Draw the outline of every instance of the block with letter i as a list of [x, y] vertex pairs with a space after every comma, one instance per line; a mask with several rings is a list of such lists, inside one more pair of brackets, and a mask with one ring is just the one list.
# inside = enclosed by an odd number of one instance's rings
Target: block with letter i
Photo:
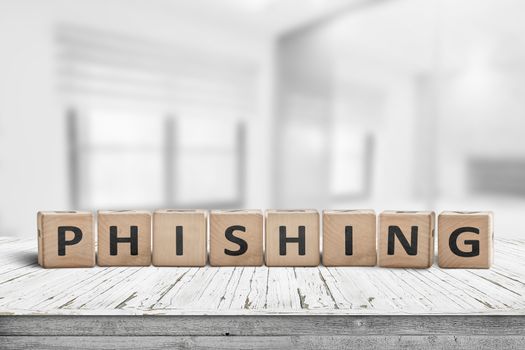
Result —
[[93, 267], [95, 264], [95, 247], [93, 229], [93, 216], [91, 212], [71, 211], [46, 211], [37, 213], [38, 243], [38, 264], [45, 268], [68, 267]]
[[461, 212], [447, 211], [441, 213], [438, 218], [438, 265], [443, 268], [490, 268], [493, 260], [493, 214], [490, 212]]
[[328, 266], [375, 266], [377, 261], [376, 244], [376, 213], [372, 210], [324, 210], [323, 215], [323, 252], [322, 257], [323, 265]]
[[268, 210], [266, 213], [266, 243], [265, 258], [267, 266], [318, 266], [320, 262], [319, 241], [319, 213], [315, 210]]
[[378, 249], [378, 265], [382, 267], [428, 268], [433, 264], [434, 252], [434, 236], [435, 216], [434, 212], [426, 211], [384, 211], [379, 216]]
[[125, 210], [121, 211], [98, 211], [98, 249], [97, 264], [100, 266], [148, 266], [151, 262], [151, 214], [146, 211]]
[[167, 209], [155, 211], [153, 215], [153, 265], [158, 266], [205, 266], [207, 258], [207, 212], [203, 210], [187, 210]]
[[263, 216], [261, 210], [213, 210], [210, 214], [210, 265], [215, 266], [261, 266], [263, 263]]

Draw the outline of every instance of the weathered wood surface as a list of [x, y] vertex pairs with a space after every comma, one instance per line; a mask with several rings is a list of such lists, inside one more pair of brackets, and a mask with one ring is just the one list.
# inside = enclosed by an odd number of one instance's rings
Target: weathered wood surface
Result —
[[382, 336], [368, 336], [364, 337], [346, 336], [290, 336], [230, 337], [213, 337], [208, 336], [196, 337], [183, 336], [179, 337], [150, 336], [144, 337], [77, 337], [73, 336], [61, 337], [0, 337], [0, 347], [4, 348], [25, 350], [29, 348], [46, 349], [138, 349], [142, 348], [153, 349], [249, 349], [329, 349], [333, 350], [346, 349], [458, 349], [474, 350], [485, 349], [523, 349], [524, 336], [498, 336], [481, 338], [474, 336], [404, 336], [400, 337]]
[[100, 267], [81, 269], [43, 269], [36, 264], [37, 255], [36, 241], [2, 237], [0, 241], [0, 314], [7, 315], [245, 315], [508, 315], [525, 315], [525, 240], [496, 240], [495, 245], [495, 265], [490, 270], [440, 269], [435, 265], [429, 269], [390, 269], [375, 267], [332, 267], [296, 268], [234, 267], [174, 268], [166, 267]]
[[457, 347], [464, 349], [521, 349], [525, 343], [525, 272], [524, 265], [525, 241], [503, 240], [496, 241], [495, 266], [489, 270], [442, 270], [435, 266], [424, 270], [357, 267], [274, 268], [260, 267], [215, 268], [99, 267], [87, 269], [43, 269], [36, 265], [36, 241], [0, 238], [0, 348], [21, 349], [65, 349], [76, 348], [95, 349], [164, 348], [293, 349], [318, 348], [341, 349], [439, 349]]
[[314, 315], [308, 316], [284, 315], [226, 316], [56, 316], [0, 316], [0, 336], [76, 336], [80, 337], [99, 336], [201, 336], [285, 336], [289, 335], [300, 336], [314, 335], [333, 336], [460, 336], [466, 335], [490, 337], [495, 336], [524, 336], [525, 317], [501, 315], [491, 316], [427, 315], [420, 316], [410, 315], [383, 316], [379, 315], [360, 316], [356, 315]]

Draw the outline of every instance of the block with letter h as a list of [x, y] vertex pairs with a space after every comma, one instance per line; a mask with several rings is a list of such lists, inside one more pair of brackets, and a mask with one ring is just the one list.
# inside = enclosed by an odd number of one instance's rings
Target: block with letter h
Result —
[[120, 211], [98, 211], [98, 256], [97, 260], [99, 266], [148, 266], [151, 262], [151, 215], [148, 211], [125, 210]]
[[266, 213], [266, 243], [265, 258], [267, 266], [318, 266], [320, 262], [319, 239], [320, 241], [319, 222], [319, 213], [315, 210], [268, 210]]

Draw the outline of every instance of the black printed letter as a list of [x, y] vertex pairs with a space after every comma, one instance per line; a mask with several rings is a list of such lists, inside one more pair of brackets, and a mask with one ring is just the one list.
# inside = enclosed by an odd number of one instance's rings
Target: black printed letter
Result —
[[298, 255], [305, 255], [305, 226], [298, 226], [298, 237], [286, 237], [286, 226], [279, 226], [279, 244], [280, 242], [279, 253], [281, 255], [286, 255], [286, 243], [298, 243]]
[[248, 247], [247, 243], [244, 239], [237, 237], [232, 233], [235, 231], [239, 231], [246, 232], [246, 228], [243, 226], [236, 225], [228, 227], [225, 231], [225, 235], [228, 240], [239, 245], [239, 249], [235, 251], [230, 250], [228, 249], [224, 249], [225, 254], [227, 255], [234, 256], [238, 256], [243, 254], [247, 251]]
[[138, 255], [138, 226], [130, 226], [130, 237], [118, 237], [117, 226], [110, 226], [110, 255], [117, 255], [117, 243], [130, 243], [130, 255]]
[[353, 255], [353, 227], [351, 226], [345, 226], [345, 255], [349, 256]]
[[411, 226], [411, 243], [409, 243], [399, 227], [397, 226], [388, 226], [388, 240], [387, 255], [394, 255], [394, 248], [395, 244], [394, 237], [396, 236], [408, 255], [412, 256], [417, 255], [418, 235], [418, 226]]
[[179, 256], [183, 255], [183, 226], [176, 226], [176, 255]]
[[[82, 238], [82, 231], [78, 227], [72, 226], [58, 226], [58, 256], [65, 256], [66, 245], [73, 245], [79, 243]], [[70, 231], [74, 233], [74, 236], [72, 240], [66, 240], [66, 231]]]
[[456, 255], [462, 257], [472, 257], [480, 255], [480, 249], [479, 240], [465, 240], [464, 243], [472, 247], [471, 251], [463, 251], [458, 248], [457, 243], [458, 237], [463, 233], [467, 232], [471, 232], [479, 235], [479, 229], [472, 227], [462, 227], [457, 229], [450, 235], [449, 240], [449, 246], [451, 251]]

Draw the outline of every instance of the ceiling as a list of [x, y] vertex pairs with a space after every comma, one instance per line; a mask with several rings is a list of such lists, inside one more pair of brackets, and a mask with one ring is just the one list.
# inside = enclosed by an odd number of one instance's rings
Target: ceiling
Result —
[[514, 64], [524, 62], [525, 56], [525, 1], [517, 0], [340, 0], [157, 0], [156, 7], [162, 11], [183, 16], [190, 21], [242, 34], [250, 38], [267, 37], [279, 37], [291, 33], [301, 33], [303, 28], [316, 30], [315, 40], [321, 40], [324, 48], [329, 42], [335, 50], [329, 54], [337, 55], [340, 59], [385, 62], [402, 70], [413, 71], [435, 69], [438, 64], [444, 69], [452, 69], [469, 64], [476, 60], [488, 59], [503, 64]]
[[302, 26], [306, 26], [312, 23], [342, 12], [358, 3], [371, 2], [375, 0], [249, 0], [193, 0], [189, 1], [179, 0], [160, 0], [156, 3], [165, 11], [175, 11], [179, 16], [182, 12], [192, 20], [208, 22], [206, 24], [213, 24], [257, 35], [270, 36], [277, 36]]
[[525, 61], [525, 1], [517, 0], [432, 0], [428, 1], [414, 0], [387, 1], [379, 6], [369, 7], [361, 11], [350, 12], [319, 28], [324, 32], [324, 41], [331, 41], [335, 54], [345, 59], [375, 60], [410, 70], [435, 69], [454, 70], [483, 61], [497, 66], [521, 64]]

